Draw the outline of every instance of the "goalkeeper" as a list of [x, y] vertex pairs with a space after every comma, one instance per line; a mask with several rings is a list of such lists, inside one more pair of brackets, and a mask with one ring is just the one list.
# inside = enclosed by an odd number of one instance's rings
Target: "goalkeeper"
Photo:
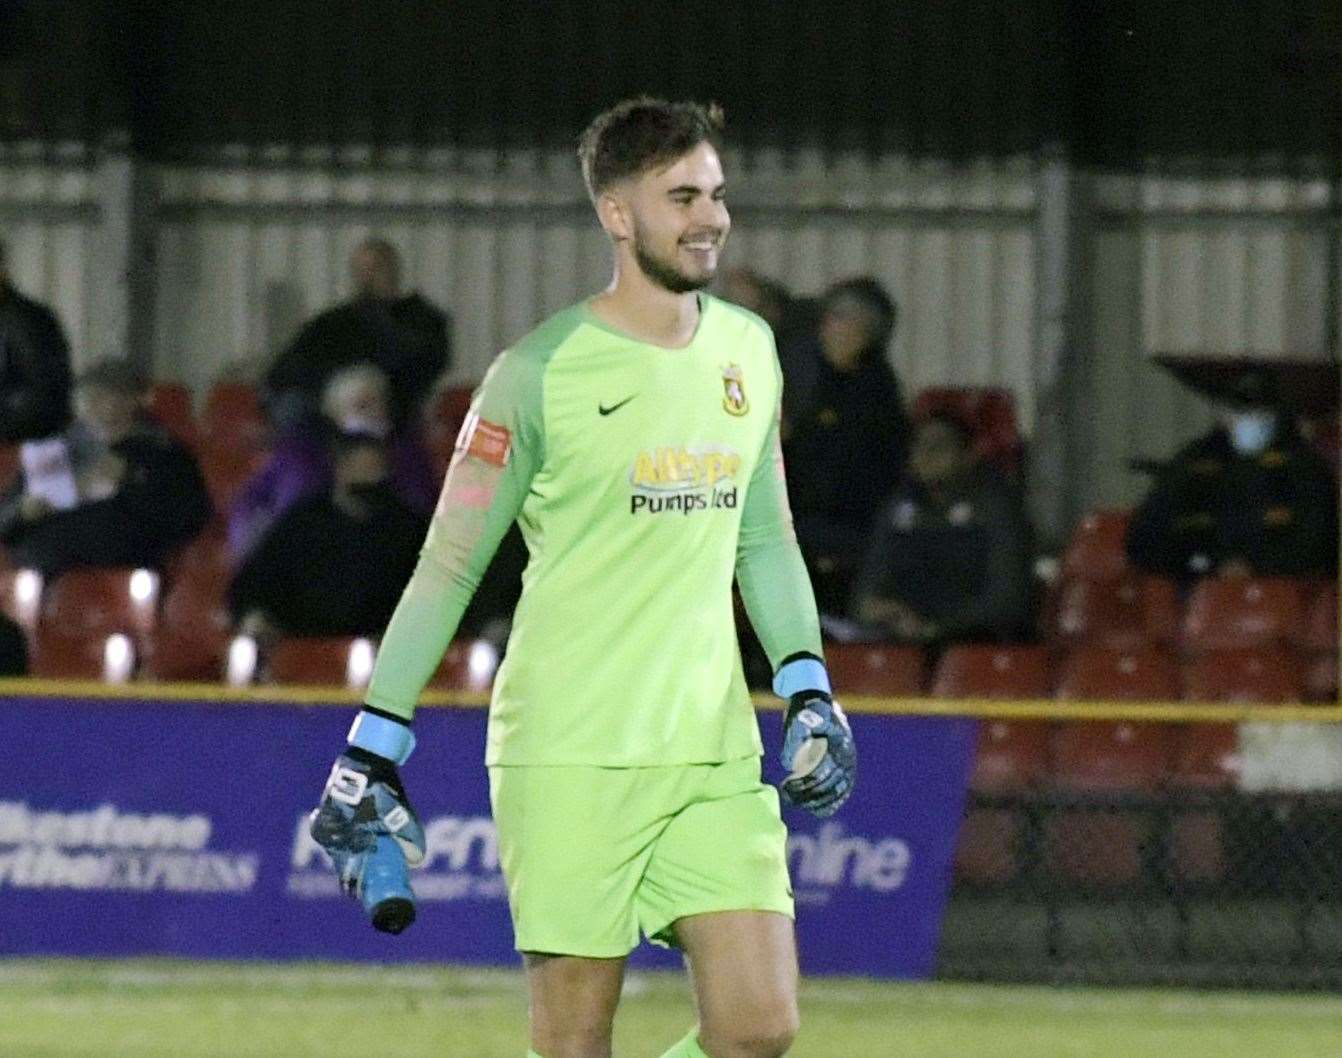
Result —
[[580, 164], [600, 221], [614, 247], [614, 279], [604, 291], [548, 320], [494, 362], [473, 401], [417, 568], [385, 633], [366, 701], [315, 815], [314, 832], [381, 928], [397, 932], [414, 917], [402, 861], [422, 855], [423, 837], [396, 773], [413, 748], [412, 712], [494, 550], [515, 519], [531, 552], [508, 650], [494, 685], [485, 760], [517, 947], [523, 954], [530, 994], [532, 1058], [605, 1058], [626, 960], [642, 936], [684, 950], [692, 973], [700, 1023], [666, 1058], [772, 1058], [786, 1052], [798, 1027], [793, 906], [777, 792], [760, 781], [761, 740], [738, 654], [731, 594], [733, 575], [775, 672], [774, 690], [786, 700], [783, 799], [825, 816], [838, 809], [853, 788], [856, 758], [847, 722], [830, 697], [814, 600], [792, 530], [778, 437], [781, 378], [771, 332], [757, 316], [700, 292], [713, 278], [730, 223], [717, 144], [721, 114], [696, 105], [637, 98], [599, 115], [580, 139]]

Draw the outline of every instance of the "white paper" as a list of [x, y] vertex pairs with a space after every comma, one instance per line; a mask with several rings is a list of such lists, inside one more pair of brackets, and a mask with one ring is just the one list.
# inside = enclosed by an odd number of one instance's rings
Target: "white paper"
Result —
[[22, 443], [21, 458], [27, 492], [43, 498], [56, 510], [65, 510], [75, 507], [79, 501], [77, 485], [69, 450], [64, 439], [58, 437]]

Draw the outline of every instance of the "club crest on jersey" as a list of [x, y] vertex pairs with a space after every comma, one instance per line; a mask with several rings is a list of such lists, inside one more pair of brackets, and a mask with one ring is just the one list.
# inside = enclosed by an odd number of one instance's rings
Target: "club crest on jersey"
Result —
[[740, 366], [732, 362], [722, 368], [723, 374], [724, 395], [723, 406], [727, 412], [735, 416], [743, 416], [749, 411], [749, 403], [744, 388], [743, 372]]

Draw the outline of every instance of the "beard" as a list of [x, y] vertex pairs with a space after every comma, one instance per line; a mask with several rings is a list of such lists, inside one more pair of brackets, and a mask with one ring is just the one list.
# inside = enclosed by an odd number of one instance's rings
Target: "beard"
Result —
[[681, 269], [674, 260], [656, 255], [642, 235], [636, 228], [633, 243], [635, 258], [644, 274], [655, 283], [672, 293], [681, 294], [699, 290], [709, 285], [714, 278], [715, 268], [707, 270], [704, 274], [699, 276], [688, 274]]

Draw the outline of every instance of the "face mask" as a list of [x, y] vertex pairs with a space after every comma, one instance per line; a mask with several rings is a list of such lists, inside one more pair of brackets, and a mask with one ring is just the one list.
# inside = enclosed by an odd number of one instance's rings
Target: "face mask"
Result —
[[1264, 451], [1271, 441], [1275, 432], [1276, 422], [1275, 413], [1268, 411], [1236, 413], [1231, 422], [1229, 434], [1232, 445], [1236, 452], [1245, 456], [1255, 456]]
[[339, 423], [342, 432], [350, 434], [365, 434], [380, 438], [385, 438], [389, 431], [389, 424], [381, 420], [358, 414], [344, 416]]

